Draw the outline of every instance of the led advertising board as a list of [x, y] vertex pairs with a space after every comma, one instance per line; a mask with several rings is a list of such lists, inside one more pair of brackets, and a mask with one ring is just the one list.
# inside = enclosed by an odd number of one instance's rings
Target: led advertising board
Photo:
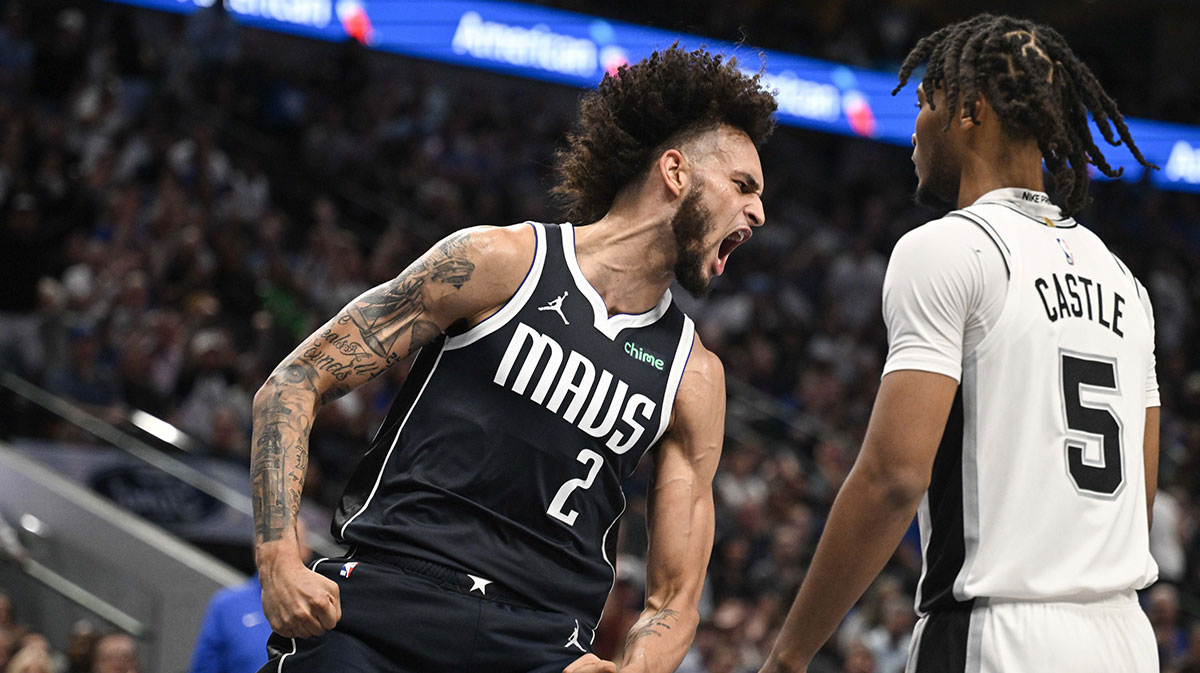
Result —
[[[492, 0], [223, 0], [226, 8], [243, 25], [331, 41], [358, 40], [372, 48], [408, 56], [586, 88], [591, 87], [623, 64], [635, 62], [677, 41], [687, 48], [701, 45], [736, 58], [751, 73], [762, 69], [768, 86], [777, 91], [780, 123], [901, 145], [909, 145], [915, 116], [915, 82], [894, 97], [895, 74], [852, 67], [825, 61], [553, 9]], [[1151, 181], [1162, 188], [1200, 191], [1200, 127], [1128, 118], [1129, 129], [1148, 160], [1164, 169], [1152, 172]], [[189, 14], [210, 7], [219, 0], [109, 0], [124, 4]], [[1124, 147], [1106, 151], [1111, 166], [1125, 168], [1125, 179], [1140, 180], [1144, 170]], [[1097, 146], [1108, 146], [1094, 129]]]

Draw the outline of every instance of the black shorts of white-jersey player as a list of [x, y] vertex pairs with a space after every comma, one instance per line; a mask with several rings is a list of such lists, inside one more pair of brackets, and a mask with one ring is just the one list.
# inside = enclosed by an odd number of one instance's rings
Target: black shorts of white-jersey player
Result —
[[[264, 611], [274, 630], [266, 672], [396, 673], [401, 671], [600, 672], [618, 668], [592, 652], [592, 639], [614, 577], [615, 528], [624, 506], [622, 483], [645, 453], [651, 453], [656, 472], [650, 493], [646, 607], [623, 648], [623, 670], [672, 671], [688, 649], [698, 620], [697, 606], [714, 533], [711, 484], [723, 441], [724, 373], [718, 358], [704, 348], [668, 290], [673, 281], [700, 292], [724, 269], [730, 253], [764, 222], [758, 145], [771, 132], [775, 102], [756, 79], [707, 52], [671, 48], [621, 72], [584, 97], [580, 124], [560, 158], [560, 189], [581, 227], [535, 223], [466, 229], [443, 240], [392, 281], [360, 295], [284, 359], [255, 398], [252, 483]], [[292, 524], [302, 488], [310, 422], [321, 403], [367, 381], [418, 349], [419, 355], [390, 413], [349, 483], [333, 524], [334, 534], [350, 547], [345, 558], [320, 560], [310, 570], [299, 563]]]
[[[1146, 673], [1158, 670], [1153, 633], [1133, 594], [1156, 578], [1147, 540], [1157, 465], [1158, 400], [1153, 351], [1153, 320], [1145, 290], [1100, 239], [1070, 217], [1086, 203], [1088, 163], [1114, 176], [1090, 137], [1089, 112], [1110, 143], [1117, 135], [1144, 164], [1114, 104], [1053, 28], [1011, 18], [982, 15], [938, 31], [918, 43], [901, 68], [899, 92], [917, 66], [928, 63], [917, 96], [913, 157], [919, 201], [958, 209], [903, 236], [892, 253], [882, 294], [890, 351], [862, 449], [833, 506], [816, 554], [764, 671], [803, 671], [890, 556], [918, 513], [924, 564], [915, 606], [921, 615], [909, 649], [907, 673], [962, 672]], [[1052, 199], [1043, 189], [1043, 160], [1058, 194]]]

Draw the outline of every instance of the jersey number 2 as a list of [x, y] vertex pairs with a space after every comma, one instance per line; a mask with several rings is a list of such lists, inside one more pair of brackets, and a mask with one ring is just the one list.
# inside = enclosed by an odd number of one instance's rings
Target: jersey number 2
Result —
[[1087, 386], [1108, 394], [1118, 394], [1114, 364], [1110, 361], [1091, 359], [1078, 355], [1061, 352], [1061, 371], [1066, 420], [1069, 431], [1099, 437], [1102, 450], [1102, 465], [1088, 464], [1084, 459], [1085, 446], [1079, 439], [1068, 437], [1066, 444], [1068, 467], [1071, 477], [1079, 490], [1110, 497], [1119, 490], [1123, 481], [1122, 426], [1111, 407], [1103, 408], [1086, 406], [1081, 403], [1081, 387]]
[[563, 512], [567, 499], [573, 490], [577, 488], [587, 489], [591, 487], [603, 463], [603, 456], [589, 449], [582, 449], [577, 457], [578, 462], [583, 463], [589, 466], [586, 478], [581, 478], [570, 479], [562, 485], [553, 498], [547, 511], [548, 515], [565, 523], [572, 527], [578, 515], [578, 511]]

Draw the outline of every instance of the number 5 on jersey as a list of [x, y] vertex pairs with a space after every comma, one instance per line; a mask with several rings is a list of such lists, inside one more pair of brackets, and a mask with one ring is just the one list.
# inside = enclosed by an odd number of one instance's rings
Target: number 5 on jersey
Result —
[[[1062, 388], [1066, 421], [1069, 432], [1075, 432], [1075, 437], [1068, 436], [1066, 443], [1068, 470], [1079, 492], [1111, 497], [1118, 492], [1123, 482], [1122, 425], [1113, 408], [1106, 405], [1102, 407], [1083, 405], [1081, 398], [1084, 386], [1104, 395], [1119, 395], [1115, 364], [1111, 361], [1093, 359], [1089, 356], [1060, 351]], [[1101, 463], [1097, 465], [1085, 459], [1085, 447], [1081, 439], [1088, 436], [1099, 439], [1101, 450]]]
[[586, 478], [576, 478], [568, 480], [561, 486], [552, 500], [547, 511], [548, 515], [563, 522], [569, 526], [573, 526], [579, 512], [573, 510], [564, 513], [567, 499], [574, 489], [579, 488], [586, 490], [591, 487], [603, 463], [603, 456], [589, 449], [582, 449], [577, 457], [578, 462], [588, 465], [588, 472]]

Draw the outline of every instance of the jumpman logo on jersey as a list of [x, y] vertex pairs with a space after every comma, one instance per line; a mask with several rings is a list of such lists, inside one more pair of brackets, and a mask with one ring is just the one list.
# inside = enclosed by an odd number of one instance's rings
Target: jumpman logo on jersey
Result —
[[579, 642], [578, 638], [579, 636], [579, 625], [578, 620], [575, 620], [575, 627], [573, 633], [563, 647], [569, 647], [573, 646], [586, 653], [587, 651]]
[[550, 302], [545, 306], [537, 308], [540, 311], [554, 311], [558, 313], [562, 319], [565, 325], [569, 325], [569, 322], [563, 313], [562, 308], [562, 303], [569, 292], [565, 291], [562, 295]]

